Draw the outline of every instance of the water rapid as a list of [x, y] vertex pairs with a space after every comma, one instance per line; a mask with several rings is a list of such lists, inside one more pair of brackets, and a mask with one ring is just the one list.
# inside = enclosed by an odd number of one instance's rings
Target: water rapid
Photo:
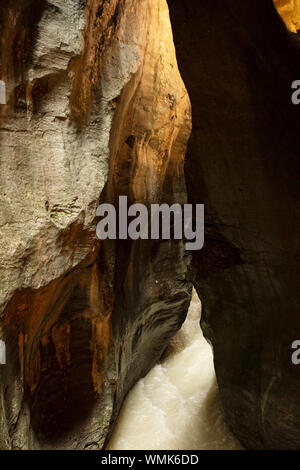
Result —
[[115, 430], [108, 447], [109, 450], [227, 450], [241, 449], [240, 445], [233, 436], [225, 424], [219, 399], [213, 362], [212, 349], [203, 336], [199, 324], [201, 312], [201, 304], [195, 290], [187, 318], [182, 328], [172, 341], [168, 350], [162, 361], [151, 370], [146, 377], [140, 380], [127, 396], [120, 414]]

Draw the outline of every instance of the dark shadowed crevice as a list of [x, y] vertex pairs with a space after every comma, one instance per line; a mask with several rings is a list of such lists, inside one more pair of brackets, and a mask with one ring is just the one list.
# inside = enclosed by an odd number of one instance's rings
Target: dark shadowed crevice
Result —
[[[32, 61], [32, 55], [37, 37], [38, 29], [38, 24], [43, 14], [47, 8], [52, 8], [48, 5], [46, 0], [7, 0], [5, 4], [0, 6], [1, 42], [5, 46], [1, 48], [2, 54], [0, 65], [0, 73], [3, 78], [13, 78], [19, 81], [24, 75], [27, 67]], [[14, 18], [16, 25], [14, 25], [8, 20], [10, 14]]]
[[217, 377], [228, 423], [247, 448], [297, 448], [299, 444], [299, 412], [297, 393], [299, 374], [291, 365], [290, 350], [298, 323], [299, 302], [296, 297], [298, 280], [299, 249], [297, 243], [299, 232], [296, 222], [299, 216], [299, 109], [291, 103], [291, 83], [300, 76], [299, 51], [280, 18], [271, 0], [245, 1], [226, 0], [195, 2], [191, 0], [168, 0], [179, 67], [191, 99], [193, 110], [193, 132], [190, 140], [185, 167], [188, 199], [193, 203], [206, 203], [206, 249], [193, 253], [192, 280], [203, 303], [202, 326], [207, 337], [213, 344]]

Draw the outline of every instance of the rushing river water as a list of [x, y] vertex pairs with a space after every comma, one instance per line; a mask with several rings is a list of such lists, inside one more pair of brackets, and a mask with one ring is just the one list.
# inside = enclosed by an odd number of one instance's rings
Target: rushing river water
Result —
[[159, 365], [155, 366], [144, 379], [140, 380], [131, 391], [125, 401], [108, 449], [113, 450], [168, 450], [241, 449], [240, 445], [231, 434], [224, 421], [218, 395], [211, 347], [204, 338], [199, 325], [199, 321], [201, 313], [201, 304], [194, 290], [192, 301], [186, 321], [180, 331], [173, 340], [166, 356]]

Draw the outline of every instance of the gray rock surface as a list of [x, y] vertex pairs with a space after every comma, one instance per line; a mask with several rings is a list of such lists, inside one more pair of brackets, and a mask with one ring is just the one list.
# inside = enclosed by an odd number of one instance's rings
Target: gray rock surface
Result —
[[0, 368], [0, 447], [9, 449], [58, 448], [95, 449], [103, 446], [126, 393], [136, 380], [147, 372], [164, 351], [169, 340], [184, 320], [192, 292], [186, 278], [187, 261], [182, 243], [168, 242], [144, 245], [138, 242], [120, 246], [113, 242], [100, 243], [96, 238], [96, 208], [101, 200], [113, 201], [121, 194], [128, 194], [130, 201], [165, 202], [185, 199], [183, 162], [191, 125], [190, 103], [177, 67], [166, 0], [106, 0], [102, 2], [73, 0], [14, 0], [0, 5], [1, 41], [1, 77], [7, 85], [7, 105], [1, 106], [0, 127], [1, 166], [0, 221], [0, 319], [0, 335], [7, 343], [7, 365]]

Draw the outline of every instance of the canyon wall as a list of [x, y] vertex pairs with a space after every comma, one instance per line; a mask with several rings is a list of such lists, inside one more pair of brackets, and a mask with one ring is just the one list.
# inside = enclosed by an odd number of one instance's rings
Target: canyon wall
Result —
[[[192, 99], [194, 124], [183, 174], [184, 159], [191, 128], [191, 105], [178, 69], [166, 0], [9, 0], [0, 6], [0, 79], [6, 83], [7, 105], [0, 105], [0, 337], [7, 342], [7, 364], [0, 367], [0, 449], [101, 449], [107, 442], [126, 393], [157, 361], [185, 318], [191, 295], [191, 278], [203, 303], [202, 329], [213, 346], [216, 371], [227, 421], [240, 441], [248, 448], [299, 448], [300, 418], [297, 402], [300, 369], [291, 363], [291, 343], [299, 337], [297, 287], [299, 259], [297, 221], [299, 217], [299, 110], [291, 101], [291, 83], [300, 78], [298, 42], [298, 3], [276, 0], [278, 11], [292, 34], [288, 33], [271, 0], [216, 1], [168, 0], [181, 73]], [[206, 205], [206, 237], [204, 250], [193, 253], [192, 265], [180, 241], [98, 241], [96, 237], [96, 208], [100, 202], [118, 203], [118, 195], [126, 195], [130, 203], [186, 202], [186, 192], [189, 202]]]
[[[300, 378], [300, 368], [291, 363], [292, 342], [300, 337], [298, 284], [299, 272], [299, 145], [300, 111], [291, 101], [291, 83], [300, 78], [300, 57], [296, 42], [292, 41], [271, 0], [221, 0], [196, 2], [192, 0], [168, 0], [179, 68], [188, 90], [193, 108], [193, 133], [189, 144], [185, 170], [189, 202], [206, 204], [206, 236], [204, 250], [193, 253], [191, 273], [193, 282], [203, 303], [202, 326], [206, 336], [213, 345], [216, 373], [227, 421], [234, 433], [247, 448], [262, 449], [298, 449], [300, 440], [300, 411], [298, 401]], [[296, 2], [290, 2], [291, 8], [285, 11], [296, 12]], [[277, 2], [281, 6], [289, 2]]]
[[0, 367], [0, 449], [66, 448], [85, 449], [101, 449], [110, 433], [125, 395], [135, 381], [149, 370], [165, 350], [169, 339], [180, 327], [185, 318], [192, 290], [186, 279], [188, 258], [180, 241], [111, 241], [99, 242], [96, 238], [96, 208], [100, 202], [117, 202], [118, 195], [127, 195], [130, 202], [185, 202], [186, 192], [183, 171], [184, 154], [191, 129], [191, 112], [189, 98], [178, 71], [166, 0], [38, 0], [10, 0], [0, 6], [1, 50], [0, 74], [7, 87], [7, 104], [0, 108], [1, 185], [0, 240], [0, 333], [7, 346], [7, 364]]

